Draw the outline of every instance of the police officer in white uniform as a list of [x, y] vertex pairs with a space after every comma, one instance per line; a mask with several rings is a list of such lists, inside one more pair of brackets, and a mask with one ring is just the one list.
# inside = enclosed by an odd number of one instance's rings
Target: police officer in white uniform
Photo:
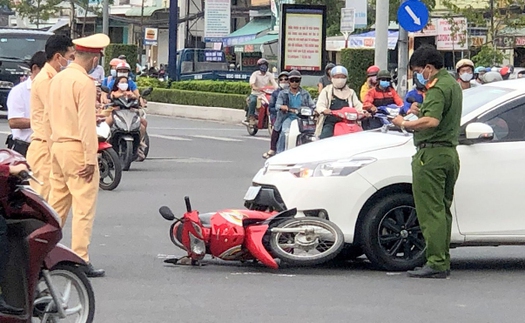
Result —
[[14, 150], [25, 156], [31, 140], [30, 138], [32, 133], [30, 122], [30, 94], [32, 81], [40, 71], [46, 61], [46, 55], [42, 50], [33, 55], [30, 61], [29, 66], [31, 70], [31, 76], [25, 81], [20, 83], [11, 89], [7, 98], [8, 118], [8, 122], [12, 132], [6, 143], [10, 149]]

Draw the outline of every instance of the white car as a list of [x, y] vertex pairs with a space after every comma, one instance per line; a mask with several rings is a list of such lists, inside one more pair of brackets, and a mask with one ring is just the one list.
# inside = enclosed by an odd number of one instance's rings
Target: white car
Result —
[[[342, 256], [349, 258], [365, 254], [374, 265], [383, 270], [407, 270], [423, 264], [425, 244], [417, 221], [412, 194], [411, 158], [416, 152], [411, 135], [392, 130], [387, 133], [368, 131], [326, 139], [300, 146], [270, 158], [256, 175], [245, 197], [245, 206], [257, 210], [297, 208], [299, 216], [316, 216], [329, 219], [342, 229], [347, 244]], [[524, 212], [525, 190], [525, 80], [512, 80], [488, 84], [464, 91], [459, 152], [461, 164], [460, 174], [455, 189], [455, 198], [452, 210], [453, 216], [451, 246], [491, 246], [525, 244], [525, 216]]]

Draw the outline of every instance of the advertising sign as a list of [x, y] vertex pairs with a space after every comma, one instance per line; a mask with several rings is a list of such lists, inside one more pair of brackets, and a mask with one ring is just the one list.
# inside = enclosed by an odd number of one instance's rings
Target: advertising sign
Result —
[[453, 18], [454, 23], [452, 25], [448, 19], [438, 19], [437, 34], [436, 41], [436, 45], [438, 50], [450, 51], [460, 51], [468, 49], [467, 32], [467, 18]]
[[[341, 16], [340, 29], [341, 33], [346, 33], [350, 34], [354, 32], [355, 28], [355, 9], [351, 8], [342, 8], [341, 11]], [[347, 37], [346, 34], [345, 37]]]
[[325, 60], [326, 18], [326, 6], [322, 5], [306, 5], [282, 4], [282, 17], [280, 37], [281, 41], [281, 70], [287, 70], [296, 69], [300, 71], [311, 72], [322, 71]]
[[230, 34], [231, 18], [231, 0], [205, 0], [204, 17], [205, 15], [204, 38], [205, 42], [222, 42], [224, 37], [228, 36]]
[[348, 8], [354, 8], [355, 10], [355, 28], [366, 28], [368, 24], [367, 19], [368, 0], [345, 0], [345, 7]]
[[157, 46], [158, 44], [158, 29], [156, 28], [145, 28], [144, 43], [144, 45], [151, 46]]

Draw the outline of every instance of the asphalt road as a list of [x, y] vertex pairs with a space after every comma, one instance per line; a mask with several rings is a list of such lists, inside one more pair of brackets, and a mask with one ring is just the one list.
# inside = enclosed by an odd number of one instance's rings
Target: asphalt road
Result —
[[[168, 255], [183, 255], [170, 242], [168, 236], [169, 223], [159, 216], [158, 207], [168, 204], [178, 215], [184, 212], [183, 196], [190, 195], [194, 208], [202, 212], [242, 206], [242, 199], [253, 175], [263, 164], [262, 153], [268, 149], [269, 141], [267, 132], [262, 132], [255, 137], [249, 137], [243, 126], [148, 116], [151, 141], [150, 157], [144, 163], [133, 163], [130, 172], [125, 172], [120, 186], [113, 192], [100, 192], [91, 250], [92, 263], [107, 270], [107, 277], [92, 280], [96, 295], [97, 309], [95, 322], [111, 323], [124, 322], [199, 322], [240, 322], [418, 322], [522, 322], [525, 312], [523, 304], [525, 292], [520, 286], [525, 272], [525, 255], [523, 247], [469, 248], [453, 250], [452, 277], [447, 280], [413, 280], [400, 273], [387, 273], [372, 270], [365, 260], [334, 268], [293, 269], [286, 268], [275, 271], [253, 264], [230, 263], [208, 260], [207, 265], [197, 268], [165, 265], [162, 260]], [[3, 119], [0, 123], [0, 140], [4, 140], [8, 127]], [[65, 230], [65, 243], [69, 245], [70, 229], [69, 223]]]

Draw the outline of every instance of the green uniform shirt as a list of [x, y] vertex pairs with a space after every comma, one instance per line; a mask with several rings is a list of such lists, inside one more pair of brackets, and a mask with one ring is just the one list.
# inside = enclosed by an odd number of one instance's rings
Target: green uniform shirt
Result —
[[438, 73], [429, 80], [424, 101], [420, 109], [420, 117], [432, 117], [441, 121], [437, 127], [414, 132], [414, 144], [417, 146], [423, 143], [448, 143], [454, 146], [458, 146], [458, 140], [460, 129], [460, 124], [462, 109], [462, 90], [457, 82], [445, 69], [441, 69]]

